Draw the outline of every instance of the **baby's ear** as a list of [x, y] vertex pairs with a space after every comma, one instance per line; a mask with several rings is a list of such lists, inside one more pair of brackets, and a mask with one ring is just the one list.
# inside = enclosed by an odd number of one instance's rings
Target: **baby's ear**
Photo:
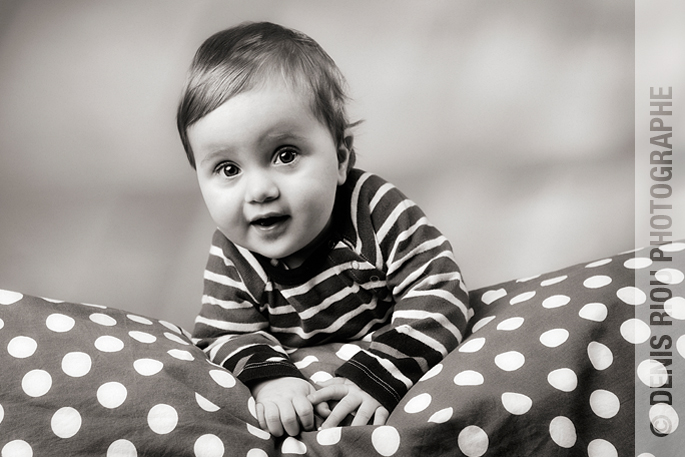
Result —
[[342, 143], [338, 147], [337, 151], [338, 161], [338, 184], [341, 185], [346, 181], [349, 165], [351, 159], [353, 148], [353, 141], [354, 137], [350, 130], [351, 129], [346, 129]]

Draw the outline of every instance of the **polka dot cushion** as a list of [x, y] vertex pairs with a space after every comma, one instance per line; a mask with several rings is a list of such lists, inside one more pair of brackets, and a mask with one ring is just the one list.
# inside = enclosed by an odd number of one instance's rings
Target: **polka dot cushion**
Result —
[[[191, 345], [185, 332], [172, 324], [113, 309], [52, 301], [0, 291], [0, 448], [2, 457], [39, 455], [140, 456], [144, 455], [233, 456], [337, 455], [352, 456], [491, 456], [510, 455], [663, 456], [678, 455], [685, 439], [684, 427], [678, 427], [677, 394], [669, 404], [667, 393], [674, 392], [677, 380], [685, 379], [685, 243], [679, 242], [659, 247], [661, 253], [672, 257], [672, 262], [652, 262], [648, 248], [534, 277], [475, 290], [470, 297], [475, 314], [464, 342], [411, 389], [384, 426], [340, 427], [277, 439], [258, 429], [250, 392], [227, 371], [208, 362], [201, 351]], [[299, 368], [314, 383], [329, 379], [335, 368], [366, 344], [362, 342], [306, 348], [291, 355]], [[661, 392], [662, 399], [649, 403], [653, 392]], [[656, 325], [656, 317], [672, 325]]]

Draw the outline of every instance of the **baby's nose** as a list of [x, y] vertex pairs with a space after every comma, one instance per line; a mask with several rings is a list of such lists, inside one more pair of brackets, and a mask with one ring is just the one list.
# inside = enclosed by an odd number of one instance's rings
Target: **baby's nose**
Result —
[[247, 185], [246, 193], [245, 194], [247, 202], [254, 203], [261, 203], [279, 198], [279, 189], [275, 182], [268, 173], [251, 173]]

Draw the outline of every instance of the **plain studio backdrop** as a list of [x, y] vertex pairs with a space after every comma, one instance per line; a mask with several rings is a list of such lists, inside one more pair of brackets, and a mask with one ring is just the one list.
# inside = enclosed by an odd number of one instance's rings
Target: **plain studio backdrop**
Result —
[[58, 299], [102, 304], [172, 321], [189, 330], [199, 308], [203, 272], [213, 228], [175, 129], [175, 111], [187, 68], [197, 47], [212, 33], [246, 20], [269, 20], [303, 31], [319, 42], [337, 62], [350, 85], [352, 119], [365, 119], [357, 131], [358, 166], [392, 181], [419, 205], [451, 241], [469, 288], [475, 288], [549, 271], [633, 248], [634, 240], [634, 2], [583, 0], [575, 2], [529, 1], [334, 1], [118, 0], [3, 0], [0, 4], [0, 288]]

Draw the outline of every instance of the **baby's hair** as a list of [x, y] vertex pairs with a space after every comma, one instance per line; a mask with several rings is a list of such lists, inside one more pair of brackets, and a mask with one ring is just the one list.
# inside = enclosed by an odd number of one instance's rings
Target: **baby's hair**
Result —
[[345, 107], [348, 98], [345, 91], [345, 79], [332, 58], [312, 39], [303, 33], [268, 22], [244, 23], [217, 33], [208, 38], [198, 49], [190, 67], [177, 112], [177, 126], [190, 166], [196, 167], [194, 156], [187, 133], [189, 127], [234, 96], [252, 89], [274, 77], [280, 78], [290, 87], [310, 95], [312, 111], [318, 120], [329, 129], [337, 147], [346, 146], [350, 153], [348, 169], [354, 165], [355, 157], [351, 142], [346, 142], [346, 129], [354, 125], [348, 122]]

